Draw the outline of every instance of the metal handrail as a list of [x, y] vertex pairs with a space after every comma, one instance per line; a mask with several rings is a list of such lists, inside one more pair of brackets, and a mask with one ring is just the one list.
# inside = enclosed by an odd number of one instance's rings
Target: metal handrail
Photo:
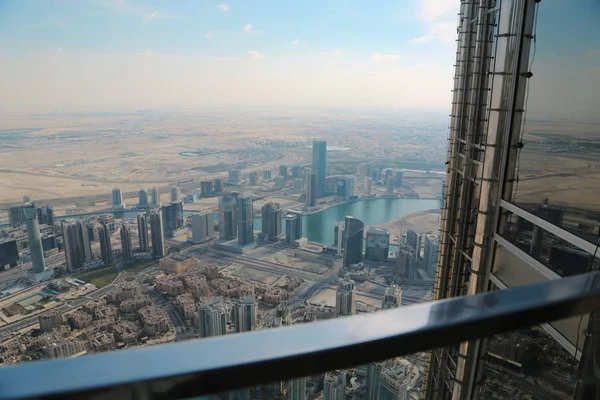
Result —
[[31, 362], [0, 368], [0, 399], [41, 398], [79, 399], [98, 394], [114, 398], [186, 398], [236, 389], [370, 363], [534, 325], [587, 313], [600, 309], [600, 272], [576, 276], [540, 284], [422, 304], [374, 313], [282, 328], [124, 351], [118, 351], [69, 359]]

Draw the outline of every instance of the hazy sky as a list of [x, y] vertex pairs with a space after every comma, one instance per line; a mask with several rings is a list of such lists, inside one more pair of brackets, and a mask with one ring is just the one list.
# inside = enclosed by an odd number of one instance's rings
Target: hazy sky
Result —
[[330, 107], [363, 106], [449, 110], [452, 84], [458, 0], [407, 0], [371, 1], [355, 0], [247, 1], [97, 0], [93, 1], [7, 0], [0, 3], [0, 112], [65, 110], [70, 111], [244, 105], [326, 106]]

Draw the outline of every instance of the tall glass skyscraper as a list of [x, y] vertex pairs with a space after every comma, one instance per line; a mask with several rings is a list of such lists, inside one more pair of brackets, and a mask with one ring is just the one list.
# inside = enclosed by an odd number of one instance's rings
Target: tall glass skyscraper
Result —
[[237, 197], [237, 207], [238, 243], [241, 245], [246, 245], [254, 241], [253, 208], [253, 195], [249, 192], [244, 192]]
[[343, 245], [344, 249], [343, 256], [343, 264], [345, 268], [351, 265], [360, 263], [363, 259], [363, 249], [364, 227], [364, 223], [356, 218], [346, 215], [345, 220], [343, 238]]
[[45, 262], [38, 220], [35, 208], [26, 206], [23, 209], [25, 214], [26, 220], [27, 233], [29, 242], [30, 253], [32, 262], [33, 271], [37, 273], [45, 271]]
[[326, 148], [327, 144], [326, 141], [313, 141], [312, 156], [312, 171], [316, 174], [317, 182], [317, 194], [320, 198], [325, 195], [326, 179]]

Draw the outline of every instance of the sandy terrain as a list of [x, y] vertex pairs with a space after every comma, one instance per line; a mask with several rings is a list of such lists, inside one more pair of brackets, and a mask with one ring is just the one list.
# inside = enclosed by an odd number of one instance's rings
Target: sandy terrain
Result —
[[397, 237], [401, 237], [403, 233], [410, 228], [414, 229], [419, 232], [428, 232], [430, 231], [437, 232], [440, 224], [439, 217], [440, 219], [440, 214], [439, 210], [432, 210], [423, 212], [410, 214], [384, 224], [377, 225], [378, 227], [390, 230], [391, 241], [395, 241]]

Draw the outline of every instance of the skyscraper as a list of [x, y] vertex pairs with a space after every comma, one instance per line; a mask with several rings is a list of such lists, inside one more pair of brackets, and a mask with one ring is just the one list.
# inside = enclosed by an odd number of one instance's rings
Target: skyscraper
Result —
[[406, 231], [406, 235], [405, 242], [406, 244], [414, 249], [416, 258], [417, 260], [420, 256], [421, 242], [421, 234], [413, 229], [409, 229]]
[[120, 188], [114, 188], [112, 191], [112, 205], [113, 209], [122, 209], [126, 207], [123, 197], [122, 192]]
[[317, 202], [317, 189], [318, 191], [317, 184], [318, 184], [317, 179], [317, 175], [311, 172], [307, 174], [306, 179], [306, 206], [312, 207], [316, 206]]
[[160, 206], [160, 196], [159, 189], [155, 187], [153, 187], [150, 191], [150, 196], [151, 204], [153, 207], [157, 207]]
[[233, 308], [234, 322], [235, 328], [237, 333], [252, 331], [256, 330], [257, 303], [254, 296], [250, 295], [251, 296], [246, 296], [235, 301]]
[[362, 262], [363, 258], [363, 248], [364, 226], [363, 222], [351, 216], [345, 216], [344, 233], [344, 242], [343, 265], [345, 267]]
[[241, 170], [237, 169], [233, 169], [229, 171], [228, 179], [231, 184], [237, 185], [239, 182], [241, 174]]
[[164, 240], [164, 233], [163, 229], [162, 216], [160, 210], [156, 210], [151, 213], [150, 218], [151, 238], [152, 250], [152, 254], [157, 257], [164, 257], [165, 253]]
[[375, 227], [368, 227], [366, 234], [365, 259], [376, 261], [383, 261], [388, 259], [389, 251], [390, 234], [389, 230]]
[[193, 243], [200, 243], [210, 238], [214, 238], [214, 224], [213, 219], [214, 213], [211, 211], [205, 211], [191, 216], [192, 238]]
[[293, 379], [289, 381], [287, 400], [306, 400], [308, 399], [306, 391], [306, 385], [307, 381], [305, 377]]
[[312, 156], [312, 171], [316, 174], [317, 188], [317, 196], [321, 197], [325, 195], [326, 171], [326, 141], [313, 141]]
[[53, 208], [49, 206], [45, 206], [37, 208], [36, 212], [37, 212], [38, 223], [47, 225], [52, 226], [55, 222], [54, 217]]
[[205, 180], [201, 181], [201, 195], [204, 196], [210, 196], [213, 192], [213, 181], [209, 180]]
[[424, 252], [423, 257], [426, 271], [430, 274], [434, 274], [437, 261], [438, 253], [439, 239], [438, 235], [432, 234], [426, 234], [424, 242]]
[[171, 202], [180, 202], [182, 196], [180, 188], [177, 186], [175, 186], [171, 188], [170, 197]]
[[339, 278], [338, 285], [336, 295], [336, 309], [338, 316], [348, 316], [356, 313], [355, 304], [356, 297], [355, 294], [355, 282], [347, 275], [343, 278]]
[[45, 262], [39, 226], [36, 211], [33, 207], [25, 207], [24, 211], [26, 219], [27, 234], [29, 242], [30, 253], [32, 262], [33, 272], [38, 273], [45, 271]]
[[262, 218], [262, 232], [264, 236], [267, 241], [276, 241], [280, 237], [281, 233], [281, 229], [282, 211], [278, 203], [268, 202], [262, 206], [261, 210]]
[[23, 205], [20, 205], [16, 206], [11, 206], [9, 209], [9, 214], [10, 226], [13, 227], [19, 227], [26, 224], [26, 219], [24, 211], [24, 207]]
[[138, 192], [138, 203], [137, 208], [148, 208], [149, 206], [148, 198], [148, 194], [147, 190], [142, 188]]
[[131, 259], [133, 251], [132, 246], [131, 234], [129, 226], [125, 224], [121, 226], [120, 234], [121, 244], [121, 252], [123, 260], [126, 261]]
[[333, 372], [326, 372], [324, 379], [323, 400], [346, 400], [346, 371], [335, 371]]
[[91, 241], [89, 235], [88, 224], [86, 220], [81, 219], [77, 221], [78, 228], [77, 226], [79, 244], [79, 248], [81, 249], [84, 262], [91, 261], [92, 257]]
[[285, 178], [287, 177], [287, 166], [285, 165], [280, 165], [279, 168], [279, 176], [281, 176]]
[[213, 188], [213, 193], [221, 193], [223, 189], [223, 184], [221, 179], [220, 178], [216, 178], [212, 180], [213, 184], [212, 186]]
[[99, 234], [101, 254], [102, 259], [104, 264], [108, 265], [112, 264], [114, 260], [113, 255], [111, 238], [111, 234], [109, 228], [103, 224], [99, 229]]
[[383, 367], [383, 363], [378, 362], [376, 363], [372, 363], [367, 366], [367, 384], [365, 396], [365, 400], [379, 400], [379, 390], [381, 374]]
[[371, 177], [365, 177], [364, 184], [364, 194], [368, 196], [371, 195], [372, 187], [372, 183], [373, 181]]
[[222, 197], [219, 200], [219, 238], [223, 240], [229, 240], [234, 239], [237, 235], [237, 193], [224, 193]]
[[138, 226], [139, 248], [139, 252], [149, 252], [149, 251], [148, 224], [147, 218], [146, 214], [142, 213], [138, 213], [137, 220]]
[[302, 218], [300, 215], [292, 213], [288, 213], [285, 218], [286, 229], [286, 233], [285, 240], [287, 244], [292, 244], [296, 240], [300, 239], [302, 236]]
[[66, 260], [67, 264], [67, 269], [72, 272], [83, 267], [83, 264], [85, 260], [85, 253], [82, 247], [82, 233], [80, 233], [81, 225], [73, 221], [63, 221], [61, 223]]
[[382, 300], [382, 309], [386, 309], [397, 308], [401, 306], [402, 298], [402, 290], [399, 286], [395, 285], [390, 285], [385, 291]]
[[162, 214], [164, 226], [163, 225], [164, 231], [166, 236], [169, 237], [173, 236], [177, 230], [183, 227], [184, 223], [183, 207], [183, 203], [174, 201], [169, 204], [162, 206]]
[[386, 194], [391, 195], [395, 194], [394, 193], [394, 177], [392, 176], [388, 176], [385, 181], [386, 185]]
[[409, 390], [412, 389], [412, 383], [415, 376], [406, 362], [402, 364], [396, 365], [390, 368], [383, 368], [380, 379], [379, 395], [379, 399], [384, 400], [388, 400], [409, 399]]
[[262, 174], [263, 178], [263, 179], [268, 180], [272, 178], [272, 172], [269, 170], [263, 170]]
[[237, 213], [238, 235], [238, 243], [241, 245], [245, 245], [253, 242], [254, 238], [253, 221], [253, 195], [249, 192], [244, 192], [237, 197]]
[[204, 338], [217, 336], [226, 335], [227, 331], [227, 312], [225, 302], [222, 298], [201, 298], [198, 303], [198, 313], [200, 337]]

